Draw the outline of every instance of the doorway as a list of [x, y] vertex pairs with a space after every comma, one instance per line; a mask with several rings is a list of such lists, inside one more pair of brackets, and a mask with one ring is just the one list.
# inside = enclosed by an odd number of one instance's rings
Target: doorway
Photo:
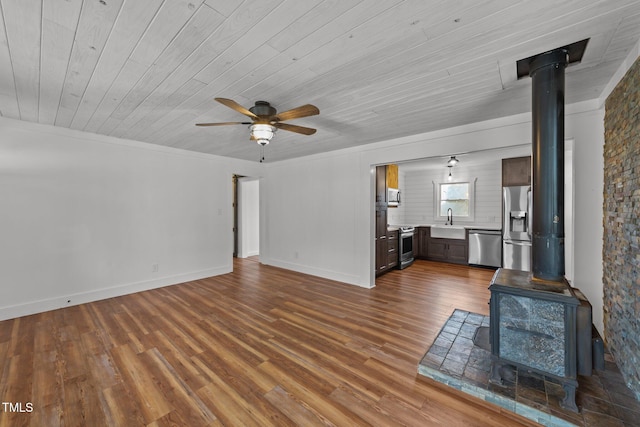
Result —
[[232, 227], [233, 235], [233, 256], [235, 259], [238, 255], [238, 180], [244, 176], [234, 174], [232, 177], [232, 193], [233, 201], [232, 199], [233, 217], [233, 229]]
[[236, 175], [233, 175], [233, 225], [234, 245], [233, 256], [237, 258], [244, 258], [258, 256], [260, 243], [259, 236], [260, 232], [259, 228], [260, 218], [259, 210], [260, 188], [260, 182], [259, 178]]

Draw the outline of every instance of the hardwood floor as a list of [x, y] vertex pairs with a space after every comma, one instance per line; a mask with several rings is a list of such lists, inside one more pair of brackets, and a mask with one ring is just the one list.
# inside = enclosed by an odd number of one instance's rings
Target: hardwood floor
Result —
[[20, 404], [24, 412], [11, 412], [0, 406], [0, 426], [106, 425], [111, 426], [164, 425], [192, 426], [209, 425], [250, 426], [324, 425], [495, 426], [532, 425], [530, 421], [441, 386], [417, 374], [417, 364], [454, 308], [487, 314], [491, 271], [419, 260], [407, 270], [391, 272], [379, 278], [375, 289], [365, 289], [259, 264], [254, 260], [235, 260], [233, 273], [206, 279], [39, 314], [0, 322], [0, 400]]

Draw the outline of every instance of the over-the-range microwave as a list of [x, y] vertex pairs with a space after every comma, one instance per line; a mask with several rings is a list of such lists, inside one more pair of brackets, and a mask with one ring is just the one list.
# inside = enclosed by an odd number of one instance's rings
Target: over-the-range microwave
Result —
[[393, 188], [388, 188], [388, 192], [387, 199], [388, 203], [386, 204], [391, 207], [398, 207], [401, 201], [400, 193], [401, 193], [399, 189]]

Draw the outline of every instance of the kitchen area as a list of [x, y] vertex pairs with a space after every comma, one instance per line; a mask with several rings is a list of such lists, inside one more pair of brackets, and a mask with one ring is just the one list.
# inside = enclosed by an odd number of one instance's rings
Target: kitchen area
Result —
[[410, 268], [413, 262], [420, 259], [473, 266], [492, 268], [502, 267], [528, 271], [530, 267], [531, 241], [530, 229], [531, 217], [531, 145], [518, 146], [377, 166], [376, 171], [375, 225], [376, 277], [392, 270]]

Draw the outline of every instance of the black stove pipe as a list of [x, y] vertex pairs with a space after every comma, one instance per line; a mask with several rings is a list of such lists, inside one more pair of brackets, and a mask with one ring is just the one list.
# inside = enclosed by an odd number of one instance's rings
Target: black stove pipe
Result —
[[565, 272], [564, 249], [564, 94], [565, 80], [564, 71], [568, 61], [568, 52], [564, 49], [558, 49], [536, 56], [530, 63], [529, 69], [532, 80], [533, 191], [532, 214], [532, 273], [534, 279], [553, 281], [563, 281]]

